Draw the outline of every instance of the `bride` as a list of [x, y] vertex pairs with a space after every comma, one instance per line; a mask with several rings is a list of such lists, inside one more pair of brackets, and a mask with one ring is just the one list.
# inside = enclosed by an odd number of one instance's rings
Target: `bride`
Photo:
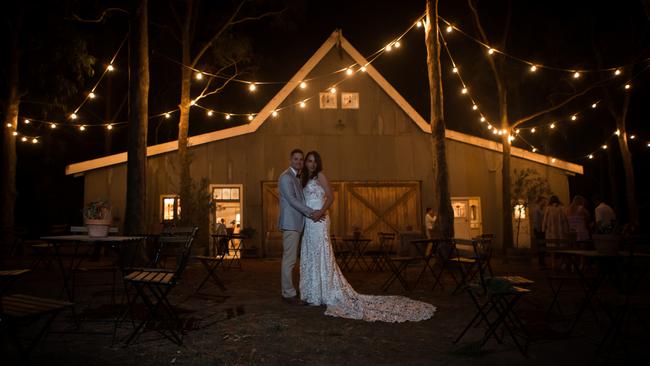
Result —
[[[336, 262], [329, 236], [330, 216], [324, 215], [317, 221], [306, 219], [301, 247], [300, 270], [300, 285], [301, 299], [311, 305], [327, 305], [326, 315], [369, 321], [400, 322], [425, 320], [432, 317], [436, 309], [433, 305], [400, 296], [372, 296], [357, 293], [346, 280]], [[318, 152], [312, 151], [306, 155], [305, 164], [301, 177], [306, 205], [322, 214], [333, 204], [333, 196], [328, 182], [322, 171], [322, 162]]]

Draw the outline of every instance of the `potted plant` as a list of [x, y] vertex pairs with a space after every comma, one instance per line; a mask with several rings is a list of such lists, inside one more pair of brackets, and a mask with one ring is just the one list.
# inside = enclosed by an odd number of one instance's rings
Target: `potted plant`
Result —
[[88, 235], [91, 237], [106, 237], [108, 234], [108, 230], [112, 222], [112, 214], [110, 205], [106, 201], [98, 200], [86, 204], [83, 210], [84, 224], [88, 230]]

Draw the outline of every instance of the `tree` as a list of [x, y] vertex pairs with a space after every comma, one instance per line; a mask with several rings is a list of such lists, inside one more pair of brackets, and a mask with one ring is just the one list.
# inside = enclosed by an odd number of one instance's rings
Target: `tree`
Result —
[[[190, 202], [192, 183], [190, 173], [191, 159], [188, 146], [190, 111], [191, 106], [203, 98], [219, 92], [240, 73], [238, 64], [247, 57], [249, 51], [246, 43], [243, 39], [235, 40], [231, 32], [235, 25], [279, 14], [284, 11], [271, 11], [253, 16], [241, 16], [242, 10], [247, 1], [241, 1], [235, 8], [228, 17], [221, 19], [211, 36], [204, 42], [196, 53], [192, 53], [192, 47], [199, 16], [199, 6], [192, 0], [183, 1], [184, 6], [182, 18], [171, 1], [170, 6], [178, 31], [174, 38], [180, 41], [181, 49], [181, 89], [179, 106], [178, 140], [180, 202], [182, 215], [181, 219], [184, 223], [198, 225], [186, 221], [192, 217], [196, 217], [190, 212], [195, 208], [186, 203]], [[214, 61], [215, 66], [210, 69], [212, 75], [221, 75], [230, 69], [230, 75], [224, 78], [209, 77], [205, 86], [197, 97], [191, 98], [192, 76], [201, 61], [211, 49], [215, 50]], [[209, 89], [216, 80], [222, 80], [217, 87]]]
[[[94, 58], [87, 53], [85, 36], [79, 34], [70, 23], [65, 21], [64, 10], [58, 3], [26, 1], [20, 2], [14, 1], [8, 3], [1, 17], [5, 26], [5, 47], [7, 51], [0, 60], [1, 78], [7, 83], [0, 97], [3, 109], [1, 178], [0, 185], [0, 197], [2, 242], [8, 244], [11, 238], [9, 237], [15, 224], [15, 204], [17, 195], [16, 182], [17, 160], [15, 132], [29, 134], [35, 128], [19, 124], [19, 117], [22, 111], [27, 110], [29, 114], [39, 116], [65, 116], [68, 112], [65, 105], [78, 96], [80, 90], [87, 78], [93, 75]], [[24, 107], [23, 98], [28, 98], [30, 102], [29, 107]], [[0, 247], [0, 255], [2, 255], [4, 247]]]
[[445, 124], [443, 104], [443, 94], [440, 59], [440, 37], [438, 19], [438, 0], [426, 0], [426, 7], [425, 40], [427, 52], [427, 64], [430, 94], [431, 122], [431, 139], [434, 180], [434, 209], [436, 213], [438, 229], [443, 238], [454, 238], [454, 218], [450, 199], [448, 171], [447, 167], [445, 143]]
[[531, 202], [535, 202], [540, 197], [550, 195], [551, 191], [548, 180], [539, 175], [538, 171], [531, 168], [518, 170], [514, 169], [512, 180], [512, 200], [510, 207], [515, 214], [517, 221], [517, 227], [515, 239], [515, 247], [518, 247], [519, 239], [520, 225], [525, 213]]
[[[492, 75], [495, 81], [498, 106], [498, 124], [502, 131], [507, 132], [501, 135], [502, 155], [502, 217], [502, 239], [504, 251], [513, 247], [513, 238], [512, 215], [509, 209], [512, 200], [511, 195], [511, 180], [510, 176], [511, 166], [511, 154], [510, 137], [514, 135], [514, 130], [522, 124], [561, 108], [577, 98], [584, 95], [603, 83], [596, 83], [579, 92], [574, 93], [563, 100], [549, 107], [516, 119], [511, 118], [509, 112], [509, 90], [506, 82], [503, 62], [497, 62], [494, 57], [488, 57], [487, 61], [490, 67]], [[487, 45], [492, 45], [503, 51], [506, 49], [509, 32], [511, 13], [511, 9], [509, 5], [502, 37], [500, 42], [491, 42], [482, 25], [477, 6], [476, 0], [467, 0], [472, 13], [475, 27], [482, 42]]]
[[129, 122], [128, 133], [127, 189], [125, 221], [125, 233], [130, 234], [146, 233], [146, 186], [147, 152], [148, 102], [149, 83], [148, 34], [148, 0], [141, 0], [133, 3], [129, 19], [129, 99], [128, 118]]

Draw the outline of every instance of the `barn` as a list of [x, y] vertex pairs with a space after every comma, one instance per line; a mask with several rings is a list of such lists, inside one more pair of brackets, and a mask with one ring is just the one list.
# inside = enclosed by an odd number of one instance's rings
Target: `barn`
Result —
[[[323, 158], [324, 171], [332, 183], [336, 201], [330, 210], [331, 230], [336, 235], [347, 235], [357, 228], [373, 239], [378, 232], [423, 231], [424, 208], [432, 205], [434, 184], [430, 140], [430, 125], [395, 89], [339, 32], [335, 31], [280, 91], [247, 124], [190, 137], [190, 150], [192, 155], [191, 176], [195, 180], [207, 179], [210, 211], [203, 224], [225, 218], [228, 223], [253, 228], [258, 233], [245, 245], [254, 255], [278, 256], [279, 248], [276, 240], [278, 209], [277, 178], [288, 166], [288, 156], [291, 149], [317, 150]], [[447, 129], [446, 144], [456, 237], [469, 237], [484, 233], [496, 234], [495, 244], [500, 246], [501, 188], [501, 145], [496, 142]], [[178, 187], [176, 170], [178, 166], [177, 140], [148, 147], [147, 180], [147, 224], [174, 219]], [[87, 203], [100, 197], [110, 201], [117, 224], [124, 215], [126, 194], [126, 152], [68, 165], [65, 173], [84, 179], [84, 198]], [[512, 169], [532, 168], [548, 180], [553, 191], [566, 203], [569, 199], [568, 176], [584, 172], [581, 166], [514, 147], [512, 151]], [[300, 87], [303, 80], [310, 80], [307, 88]], [[347, 75], [346, 70], [351, 67], [354, 76]], [[329, 90], [335, 84], [336, 92]]]

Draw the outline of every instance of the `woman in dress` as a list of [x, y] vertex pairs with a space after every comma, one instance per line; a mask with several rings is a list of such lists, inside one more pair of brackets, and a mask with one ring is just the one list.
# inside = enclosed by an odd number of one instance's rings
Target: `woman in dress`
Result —
[[582, 196], [576, 195], [567, 209], [566, 213], [570, 232], [575, 232], [577, 242], [586, 242], [590, 239], [588, 226], [590, 221], [589, 213], [584, 206], [587, 201]]
[[[322, 219], [317, 221], [306, 219], [301, 247], [300, 270], [300, 285], [301, 299], [311, 305], [327, 305], [326, 315], [368, 321], [401, 322], [426, 320], [433, 316], [436, 309], [433, 305], [400, 296], [375, 296], [358, 294], [346, 280], [336, 262], [330, 240], [329, 229], [330, 223], [328, 215], [324, 215]], [[306, 206], [324, 213], [332, 205], [334, 198], [326, 177], [322, 172], [322, 162], [318, 152], [312, 151], [306, 155], [304, 168], [301, 175]]]
[[566, 239], [568, 231], [568, 222], [565, 209], [557, 196], [554, 195], [550, 197], [549, 203], [546, 207], [543, 219], [542, 228], [545, 234], [545, 239]]

